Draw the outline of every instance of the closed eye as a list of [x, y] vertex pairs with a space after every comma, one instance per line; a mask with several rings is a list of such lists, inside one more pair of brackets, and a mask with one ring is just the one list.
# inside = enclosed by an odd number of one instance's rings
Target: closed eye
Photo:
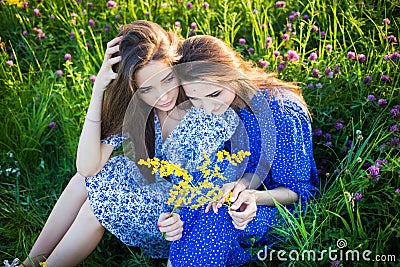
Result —
[[139, 92], [145, 94], [143, 93], [148, 93], [150, 91], [151, 87], [147, 87], [143, 88], [139, 88], [138, 92], [139, 90]]
[[165, 83], [169, 83], [170, 82], [175, 78], [173, 74], [173, 72], [171, 72], [167, 75], [162, 79], [161, 78], [161, 82]]
[[167, 83], [168, 83], [174, 80], [175, 77], [173, 76], [168, 77], [165, 81]]
[[208, 95], [208, 97], [218, 97], [216, 96], [220, 95], [221, 91], [217, 91], [213, 93]]

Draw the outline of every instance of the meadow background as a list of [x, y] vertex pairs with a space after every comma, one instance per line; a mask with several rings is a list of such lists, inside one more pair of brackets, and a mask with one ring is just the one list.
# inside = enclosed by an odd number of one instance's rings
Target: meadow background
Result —
[[[346, 249], [372, 250], [371, 258], [375, 255], [396, 255], [396, 262], [362, 262], [332, 260], [326, 255], [322, 261], [258, 261], [248, 266], [275, 266], [279, 264], [297, 266], [400, 266], [400, 146], [399, 142], [400, 96], [399, 1], [309, 0], [267, 1], [169, 1], [149, 0], [91, 1], [82, 0], [6, 1], [0, 2], [0, 211], [0, 259], [25, 258], [57, 199], [75, 171], [75, 156], [79, 136], [95, 76], [100, 67], [107, 42], [117, 35], [119, 26], [138, 19], [151, 20], [185, 37], [197, 34], [208, 34], [220, 37], [244, 56], [269, 72], [277, 72], [281, 79], [300, 82], [313, 118], [314, 148], [321, 184], [320, 197], [312, 204], [302, 219], [285, 214], [286, 226], [274, 230], [278, 238], [273, 248], [303, 251], [309, 249], [316, 251], [337, 247], [337, 240], [346, 239]], [[80, 266], [163, 266], [165, 261], [152, 260], [141, 253], [140, 249], [127, 247], [108, 233], [94, 252]]]

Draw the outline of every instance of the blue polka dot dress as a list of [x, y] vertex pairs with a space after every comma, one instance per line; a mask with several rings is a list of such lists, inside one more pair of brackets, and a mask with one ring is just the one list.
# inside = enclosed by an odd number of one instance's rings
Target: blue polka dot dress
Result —
[[[305, 109], [289, 91], [282, 95], [272, 97], [267, 102], [263, 101], [268, 98], [268, 91], [261, 91], [251, 99], [253, 109], [245, 108], [236, 111], [247, 132], [248, 143], [251, 153], [245, 172], [257, 173], [260, 177], [264, 178], [263, 183], [266, 188], [271, 189], [282, 186], [286, 187], [297, 193], [301, 202], [305, 203], [315, 193], [318, 186], [317, 172], [313, 155], [311, 126], [309, 118]], [[180, 213], [181, 218], [184, 222], [184, 229], [183, 236], [180, 240], [172, 242], [170, 252], [170, 259], [173, 267], [202, 266], [240, 266], [254, 260], [251, 250], [252, 245], [257, 247], [268, 244], [268, 232], [272, 225], [277, 224], [279, 220], [279, 213], [276, 207], [262, 206], [257, 206], [257, 213], [253, 220], [242, 230], [235, 229], [226, 207], [221, 207], [216, 215], [213, 211], [204, 214], [204, 207], [197, 209], [183, 208]], [[272, 139], [275, 146], [271, 161], [271, 144], [262, 141]], [[232, 141], [227, 141], [224, 146], [229, 149], [232, 145]], [[274, 127], [274, 134], [264, 126]], [[270, 108], [263, 108], [264, 102]], [[259, 119], [264, 123], [258, 123]], [[270, 113], [265, 116], [265, 112]]]

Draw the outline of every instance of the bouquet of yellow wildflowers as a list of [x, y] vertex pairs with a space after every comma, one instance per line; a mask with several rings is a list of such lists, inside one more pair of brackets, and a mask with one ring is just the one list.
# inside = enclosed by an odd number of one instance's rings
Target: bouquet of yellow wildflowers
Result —
[[221, 172], [220, 164], [226, 160], [231, 165], [236, 166], [243, 161], [245, 157], [249, 156], [250, 152], [241, 150], [235, 154], [231, 154], [225, 150], [221, 150], [216, 153], [216, 163], [213, 165], [210, 157], [204, 154], [204, 163], [196, 168], [201, 172], [202, 179], [199, 181], [194, 181], [193, 176], [178, 164], [174, 164], [166, 160], [161, 160], [157, 158], [140, 159], [138, 163], [152, 169], [152, 174], [160, 173], [160, 177], [167, 177], [171, 175], [182, 179], [176, 184], [175, 183], [169, 193], [168, 204], [173, 206], [173, 212], [178, 208], [185, 207], [189, 207], [192, 209], [197, 209], [206, 204], [217, 201], [223, 197], [222, 188], [214, 183], [215, 179], [216, 178], [224, 181], [228, 179]]

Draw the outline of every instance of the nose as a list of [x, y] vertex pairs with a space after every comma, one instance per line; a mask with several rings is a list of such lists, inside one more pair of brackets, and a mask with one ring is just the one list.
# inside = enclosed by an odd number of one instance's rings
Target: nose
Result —
[[211, 114], [214, 108], [214, 104], [212, 103], [209, 102], [211, 101], [202, 101], [202, 104], [201, 105], [204, 110], [206, 114]]
[[168, 93], [163, 93], [165, 94], [161, 94], [159, 98], [159, 101], [163, 102], [164, 101], [168, 100]]
[[169, 97], [169, 95], [171, 91], [172, 90], [165, 91], [167, 90], [164, 90], [161, 88], [158, 89], [159, 101], [164, 102], [162, 101], [167, 101]]

